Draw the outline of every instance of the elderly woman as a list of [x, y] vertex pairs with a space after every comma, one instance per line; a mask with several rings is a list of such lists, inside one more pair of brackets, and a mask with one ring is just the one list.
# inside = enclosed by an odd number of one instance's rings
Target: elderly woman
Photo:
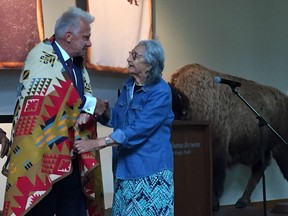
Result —
[[164, 66], [164, 52], [160, 43], [155, 40], [143, 40], [129, 53], [128, 62], [128, 71], [131, 76], [125, 82], [120, 95], [114, 109], [111, 109], [107, 126], [113, 127], [113, 132], [106, 137], [99, 138], [95, 140], [83, 140], [75, 141], [75, 150], [79, 153], [101, 149], [108, 146], [113, 146], [113, 171], [115, 179], [113, 204], [112, 209], [112, 215], [173, 215], [174, 209], [173, 158], [172, 147], [170, 141], [170, 132], [171, 126], [174, 116], [172, 109], [172, 102], [171, 91], [168, 85], [162, 78], [162, 73]]

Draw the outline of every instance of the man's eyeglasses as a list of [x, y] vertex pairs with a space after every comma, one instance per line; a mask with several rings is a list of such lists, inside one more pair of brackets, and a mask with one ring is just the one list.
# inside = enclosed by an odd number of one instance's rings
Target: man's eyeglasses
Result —
[[144, 56], [137, 53], [134, 51], [129, 51], [129, 56], [131, 56], [134, 61], [138, 58], [136, 57], [142, 56]]

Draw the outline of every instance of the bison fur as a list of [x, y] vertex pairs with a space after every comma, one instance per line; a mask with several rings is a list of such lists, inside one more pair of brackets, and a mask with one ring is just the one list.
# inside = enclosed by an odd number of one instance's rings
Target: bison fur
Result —
[[[242, 83], [241, 87], [237, 89], [240, 95], [247, 100], [256, 111], [282, 136], [285, 141], [288, 137], [288, 97], [283, 93], [275, 88], [259, 84], [253, 81], [219, 72], [214, 71], [199, 64], [189, 64], [178, 69], [172, 74], [171, 81], [171, 86], [183, 95], [186, 105], [183, 120], [208, 121], [210, 126], [211, 132], [212, 157], [213, 157], [212, 193], [213, 209], [215, 211], [219, 209], [219, 199], [223, 193], [225, 176], [227, 168], [235, 164], [243, 164], [251, 168], [251, 175], [248, 181], [244, 192], [235, 205], [240, 208], [247, 206], [250, 202], [250, 198], [253, 191], [260, 180], [263, 172], [269, 164], [272, 156], [276, 161], [286, 180], [288, 180], [288, 146], [283, 142], [267, 127], [259, 125], [260, 121], [256, 118], [257, 116], [231, 90], [230, 86], [213, 82], [216, 76]], [[262, 164], [261, 156], [264, 159]]]

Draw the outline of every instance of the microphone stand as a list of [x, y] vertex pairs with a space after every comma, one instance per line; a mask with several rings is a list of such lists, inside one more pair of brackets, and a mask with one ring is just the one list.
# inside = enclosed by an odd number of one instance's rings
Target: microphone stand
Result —
[[258, 125], [260, 129], [261, 137], [260, 142], [261, 140], [262, 146], [261, 158], [262, 170], [262, 177], [263, 195], [263, 206], [264, 216], [267, 216], [266, 195], [265, 178], [265, 172], [264, 168], [265, 160], [265, 154], [263, 146], [263, 133], [262, 128], [263, 126], [267, 126], [281, 141], [287, 145], [288, 145], [286, 141], [282, 138], [264, 118], [247, 102], [235, 88], [237, 87], [230, 85], [229, 85], [231, 88], [233, 93], [235, 93], [256, 115], [256, 117], [259, 121]]

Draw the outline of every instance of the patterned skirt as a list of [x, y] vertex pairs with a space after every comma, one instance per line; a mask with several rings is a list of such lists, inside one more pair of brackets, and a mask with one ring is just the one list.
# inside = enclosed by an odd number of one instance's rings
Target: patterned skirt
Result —
[[112, 207], [111, 216], [170, 216], [174, 215], [174, 189], [173, 172], [169, 170], [165, 170], [147, 177], [142, 178], [138, 179], [126, 180], [115, 179], [114, 190], [113, 206]]

